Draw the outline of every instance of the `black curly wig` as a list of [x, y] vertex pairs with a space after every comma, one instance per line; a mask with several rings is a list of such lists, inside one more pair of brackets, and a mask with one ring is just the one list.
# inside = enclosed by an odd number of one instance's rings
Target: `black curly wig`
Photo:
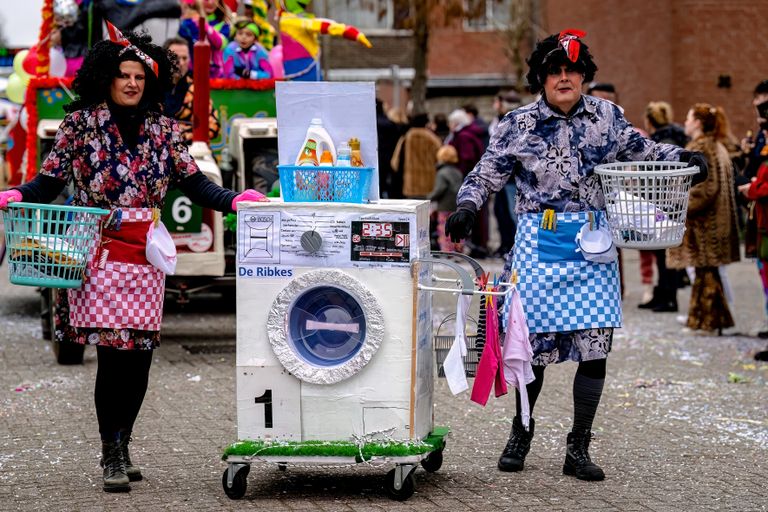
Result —
[[535, 49], [526, 61], [529, 67], [527, 78], [531, 92], [535, 94], [543, 90], [543, 85], [546, 79], [548, 69], [552, 66], [566, 65], [574, 68], [584, 75], [584, 81], [589, 82], [593, 80], [598, 69], [585, 43], [579, 38], [580, 48], [579, 55], [576, 62], [571, 62], [559, 42], [559, 34], [553, 34], [537, 43]]
[[100, 41], [94, 45], [86, 56], [73, 82], [73, 88], [78, 98], [64, 108], [67, 112], [71, 112], [100, 104], [110, 98], [110, 87], [113, 79], [119, 76], [119, 65], [125, 61], [141, 62], [145, 69], [146, 78], [144, 91], [139, 106], [143, 110], [162, 112], [162, 104], [166, 94], [173, 86], [172, 78], [177, 69], [176, 59], [167, 51], [152, 43], [149, 35], [127, 31], [122, 34], [135, 46], [150, 57], [158, 64], [159, 76], [155, 76], [153, 71], [146, 66], [132, 51], [128, 50], [120, 54], [124, 47], [107, 40]]

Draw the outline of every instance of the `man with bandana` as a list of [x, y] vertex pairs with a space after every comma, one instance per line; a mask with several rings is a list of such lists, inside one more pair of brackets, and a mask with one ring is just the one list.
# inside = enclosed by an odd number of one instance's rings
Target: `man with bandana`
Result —
[[530, 68], [527, 79], [533, 93], [542, 93], [539, 100], [508, 113], [500, 122], [483, 157], [465, 179], [457, 198], [458, 209], [447, 221], [446, 230], [456, 243], [470, 234], [476, 214], [492, 193], [500, 191], [510, 178], [517, 185], [516, 210], [519, 219], [514, 247], [504, 269], [505, 282], [515, 269], [533, 353], [533, 381], [526, 385], [530, 411], [521, 411], [519, 391], [510, 437], [497, 464], [501, 471], [521, 471], [534, 434], [533, 409], [541, 389], [546, 365], [570, 360], [579, 363], [573, 383], [573, 425], [567, 436], [563, 473], [584, 480], [603, 480], [604, 472], [589, 456], [588, 449], [592, 435], [592, 426], [604, 385], [607, 357], [613, 341], [613, 329], [622, 326], [620, 289], [617, 263], [590, 260], [576, 250], [575, 234], [583, 227], [605, 220], [605, 199], [594, 166], [615, 161], [684, 161], [701, 168], [693, 182], [704, 180], [707, 163], [701, 154], [688, 152], [676, 146], [656, 143], [642, 137], [624, 117], [621, 109], [609, 101], [581, 94], [583, 82], [593, 80], [597, 68], [583, 40], [584, 31], [566, 30], [539, 41], [527, 62]]

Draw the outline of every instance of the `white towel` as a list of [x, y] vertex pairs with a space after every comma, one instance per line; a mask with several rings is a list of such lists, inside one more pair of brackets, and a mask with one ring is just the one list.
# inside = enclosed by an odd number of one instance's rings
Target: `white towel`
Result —
[[467, 354], [467, 343], [465, 331], [467, 315], [472, 298], [472, 295], [464, 295], [460, 294], [457, 301], [457, 306], [455, 326], [455, 334], [454, 341], [443, 363], [444, 373], [451, 392], [456, 395], [468, 389], [468, 386], [463, 359]]

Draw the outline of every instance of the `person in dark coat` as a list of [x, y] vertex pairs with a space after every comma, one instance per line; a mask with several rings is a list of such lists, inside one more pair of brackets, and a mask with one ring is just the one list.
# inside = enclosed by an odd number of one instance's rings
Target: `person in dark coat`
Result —
[[389, 119], [384, 110], [383, 103], [380, 99], [376, 99], [376, 118], [377, 128], [378, 150], [379, 188], [381, 197], [388, 198], [392, 198], [391, 192], [392, 168], [390, 163], [396, 146], [401, 134], [397, 125]]
[[[469, 114], [461, 108], [450, 113], [448, 117], [448, 124], [451, 132], [445, 142], [455, 147], [459, 158], [457, 165], [465, 177], [473, 169], [485, 151], [482, 141], [477, 134], [477, 130], [472, 128], [472, 120]], [[471, 240], [467, 242], [470, 252], [470, 256], [474, 258], [484, 258], [488, 256], [487, 242], [489, 237], [488, 216], [488, 206], [484, 204], [476, 218]]]

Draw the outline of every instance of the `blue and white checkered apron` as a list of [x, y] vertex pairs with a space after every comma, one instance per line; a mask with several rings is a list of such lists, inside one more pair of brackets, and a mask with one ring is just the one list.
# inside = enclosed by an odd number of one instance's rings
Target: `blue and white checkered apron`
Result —
[[[605, 264], [586, 261], [576, 249], [575, 234], [589, 219], [589, 212], [556, 213], [556, 227], [554, 231], [540, 228], [543, 214], [523, 214], [518, 216], [519, 220], [515, 241], [512, 266], [518, 273], [518, 288], [525, 313], [530, 333], [562, 332], [605, 327], [622, 327], [621, 291], [617, 262]], [[508, 316], [505, 305], [504, 320]]]

